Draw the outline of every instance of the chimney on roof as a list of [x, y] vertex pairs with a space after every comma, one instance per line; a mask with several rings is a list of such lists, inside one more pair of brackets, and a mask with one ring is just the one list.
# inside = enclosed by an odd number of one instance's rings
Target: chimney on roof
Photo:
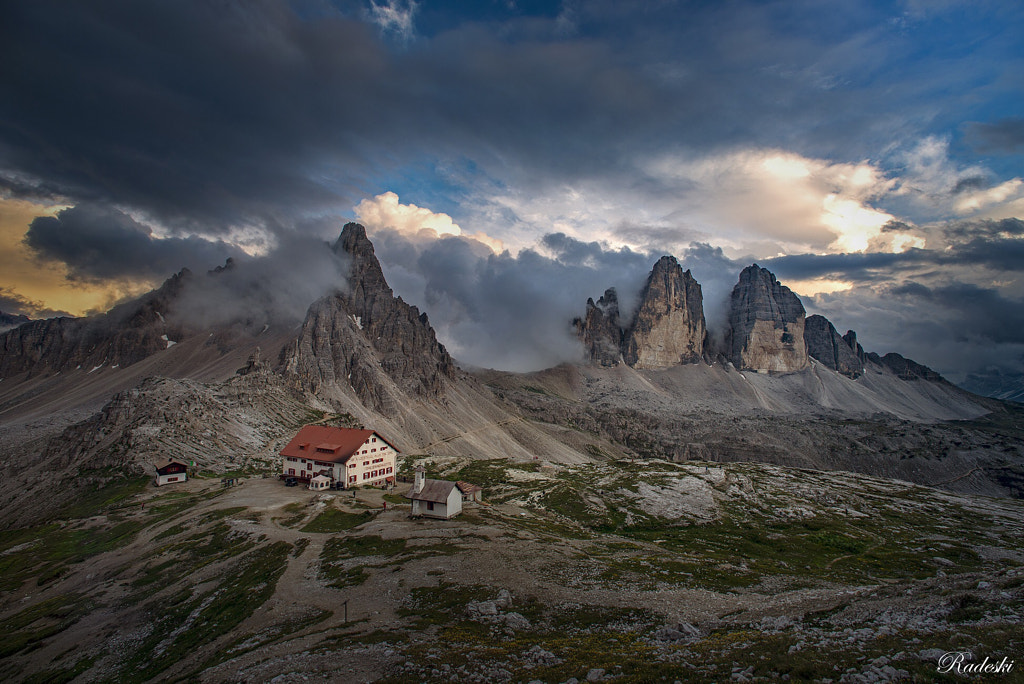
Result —
[[417, 466], [415, 470], [413, 493], [420, 493], [424, 487], [425, 479], [425, 470], [423, 466]]

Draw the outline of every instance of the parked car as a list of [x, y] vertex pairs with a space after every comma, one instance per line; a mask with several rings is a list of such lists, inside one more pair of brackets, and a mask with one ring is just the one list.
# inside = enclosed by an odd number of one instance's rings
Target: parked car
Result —
[[290, 477], [285, 479], [285, 486], [288, 487], [293, 487], [298, 485], [298, 481], [296, 478]]

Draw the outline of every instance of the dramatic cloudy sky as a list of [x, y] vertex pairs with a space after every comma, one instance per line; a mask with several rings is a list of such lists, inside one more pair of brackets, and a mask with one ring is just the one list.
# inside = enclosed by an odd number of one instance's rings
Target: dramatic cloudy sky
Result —
[[[343, 0], [13, 1], [5, 3], [0, 41], [0, 309], [37, 316], [95, 311], [152, 286], [182, 266], [210, 269], [229, 256], [278, 264], [261, 272], [289, 272], [281, 287], [293, 287], [304, 244], [335, 237], [346, 219], [365, 223], [396, 292], [428, 312], [443, 342], [465, 363], [526, 370], [578, 355], [566, 321], [612, 285], [629, 301], [660, 254], [674, 253], [704, 286], [708, 319], [714, 324], [740, 269], [756, 260], [801, 295], [808, 311], [826, 314], [841, 331], [854, 328], [869, 351], [899, 351], [960, 381], [974, 371], [1024, 372], [1024, 7], [1018, 0], [803, 0], [710, 2]], [[332, 269], [316, 269], [325, 289]]]

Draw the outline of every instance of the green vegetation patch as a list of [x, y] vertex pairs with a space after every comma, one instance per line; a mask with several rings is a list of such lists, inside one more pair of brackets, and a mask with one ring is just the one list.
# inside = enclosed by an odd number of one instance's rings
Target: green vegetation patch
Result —
[[432, 625], [452, 626], [468, 622], [464, 607], [470, 602], [492, 600], [496, 595], [496, 590], [482, 585], [459, 585], [442, 581], [435, 587], [419, 587], [412, 589], [402, 605], [397, 612], [399, 616], [413, 618], [413, 629], [424, 629]]
[[273, 595], [277, 582], [287, 567], [287, 559], [292, 547], [287, 542], [276, 542], [255, 549], [222, 574], [223, 581], [217, 588], [199, 595], [190, 595], [184, 592], [178, 594], [176, 604], [173, 598], [162, 603], [152, 631], [123, 666], [121, 677], [130, 681], [147, 681], [233, 629]]
[[404, 539], [393, 539], [387, 540], [375, 535], [351, 537], [338, 537], [330, 539], [326, 542], [320, 556], [320, 564], [319, 577], [333, 587], [340, 588], [361, 584], [370, 578], [363, 565], [348, 567], [347, 560], [360, 557], [382, 556], [388, 558], [387, 562], [376, 567], [383, 567], [392, 563], [400, 563], [410, 559], [406, 555], [406, 543]]
[[93, 526], [51, 523], [43, 526], [5, 532], [4, 553], [0, 557], [0, 590], [5, 591], [16, 589], [27, 579], [35, 577], [38, 585], [42, 586], [60, 577], [68, 571], [70, 565], [81, 562], [97, 554], [122, 547], [132, 542], [145, 525], [144, 521], [133, 519], [110, 525], [97, 525]]
[[[151, 478], [145, 477], [126, 478], [122, 475], [115, 475], [100, 482], [69, 490], [69, 501], [57, 511], [57, 517], [64, 519], [78, 519], [90, 517], [105, 512], [126, 507], [134, 497], [144, 491], [151, 482]], [[88, 471], [79, 475], [87, 477], [93, 475], [94, 471]]]
[[65, 684], [72, 681], [91, 668], [95, 661], [99, 659], [99, 653], [79, 659], [68, 667], [53, 668], [36, 673], [23, 680], [23, 684]]
[[207, 529], [177, 542], [159, 548], [151, 554], [139, 577], [132, 582], [132, 587], [137, 590], [134, 600], [140, 600], [146, 596], [151, 585], [176, 581], [183, 576], [191, 575], [205, 566], [243, 554], [254, 547], [255, 543], [249, 535], [236, 533], [227, 523], [220, 522]]
[[6, 658], [17, 653], [37, 648], [47, 639], [65, 630], [79, 620], [92, 609], [93, 603], [82, 594], [62, 594], [35, 604], [0, 622], [0, 633], [3, 637], [0, 641], [0, 659]]
[[373, 519], [375, 514], [369, 510], [362, 513], [349, 513], [333, 508], [328, 508], [302, 528], [300, 532], [309, 533], [334, 533], [346, 531]]
[[282, 507], [283, 512], [287, 514], [287, 517], [275, 517], [274, 520], [278, 522], [281, 526], [292, 528], [299, 524], [307, 516], [307, 505], [300, 502], [292, 502]]
[[235, 640], [225, 648], [220, 650], [200, 667], [198, 671], [206, 670], [218, 664], [272, 644], [282, 641], [295, 634], [332, 617], [334, 611], [319, 609], [312, 609], [310, 613], [302, 616], [291, 618], [275, 623], [255, 634], [248, 634]]

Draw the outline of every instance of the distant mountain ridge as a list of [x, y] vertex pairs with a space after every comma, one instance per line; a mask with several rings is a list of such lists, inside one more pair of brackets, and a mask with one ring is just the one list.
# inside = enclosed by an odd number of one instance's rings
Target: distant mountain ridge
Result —
[[[426, 314], [393, 294], [363, 226], [350, 222], [331, 247], [339, 269], [334, 290], [311, 303], [301, 321], [283, 319], [269, 327], [258, 311], [231, 309], [214, 324], [177, 325], [167, 313], [196, 302], [182, 295], [196, 281], [207, 288], [245, 267], [230, 265], [200, 277], [183, 271], [152, 292], [99, 317], [31, 322], [0, 336], [0, 366], [14, 380], [0, 383], [0, 435], [12, 425], [30, 435], [16, 449], [56, 478], [75, 481], [85, 472], [107, 472], [119, 463], [143, 473], [156, 453], [184, 458], [211, 469], [230, 467], [223, 454], [249, 453], [274, 460], [273, 440], [318, 415], [375, 427], [405, 453], [455, 459], [472, 458], [580, 463], [594, 460], [644, 458], [768, 461], [790, 466], [848, 470], [927, 483], [950, 481], [963, 490], [1002, 496], [1017, 493], [1021, 444], [959, 429], [940, 427], [934, 439], [914, 442], [923, 424], [975, 419], [1001, 407], [949, 385], [931, 370], [897, 355], [865, 354], [851, 331], [842, 337], [824, 318], [807, 317], [798, 297], [757, 264], [743, 270], [733, 293], [727, 340], [710, 342], [699, 283], [670, 256], [657, 260], [643, 288], [635, 315], [623, 322], [615, 291], [609, 289], [576, 324], [591, 363], [560, 366], [533, 374], [462, 371], [438, 340]], [[46, 484], [30, 467], [0, 486], [10, 496], [3, 514], [29, 516], [46, 502], [39, 495]], [[80, 398], [104, 401], [82, 417]], [[928, 457], [903, 461], [906, 451]], [[13, 459], [16, 453], [0, 446], [0, 455]]]
[[0, 333], [2, 333], [19, 326], [32, 320], [27, 316], [19, 314], [10, 314], [0, 311]]
[[868, 363], [884, 368], [904, 380], [946, 381], [936, 371], [896, 353], [879, 354], [865, 352], [853, 330], [840, 335], [833, 324], [820, 314], [808, 317], [798, 296], [777, 280], [773, 273], [755, 264], [743, 269], [731, 294], [724, 344], [718, 348], [713, 345], [705, 323], [700, 284], [669, 255], [656, 262], [640, 295], [639, 309], [630, 322], [621, 320], [617, 292], [610, 287], [597, 302], [588, 298], [585, 314], [572, 322], [590, 363], [609, 368], [621, 364], [638, 369], [663, 369], [722, 358], [740, 370], [778, 373], [795, 372], [808, 368], [811, 359], [852, 380], [862, 376]]

